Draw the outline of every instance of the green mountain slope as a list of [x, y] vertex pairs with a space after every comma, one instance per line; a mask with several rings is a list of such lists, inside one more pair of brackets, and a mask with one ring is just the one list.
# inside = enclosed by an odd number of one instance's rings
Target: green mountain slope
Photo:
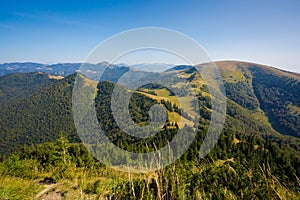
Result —
[[[227, 115], [225, 128], [241, 133], [254, 134], [269, 138], [283, 145], [292, 146], [296, 151], [300, 149], [300, 143], [298, 139], [282, 135], [290, 135], [298, 137], [299, 131], [299, 86], [299, 75], [283, 72], [276, 69], [249, 63], [237, 62], [216, 62], [224, 79], [228, 100]], [[61, 80], [50, 79], [46, 74], [33, 73], [31, 74], [18, 74], [6, 76], [0, 78], [3, 94], [9, 97], [2, 98], [1, 112], [0, 117], [0, 150], [1, 154], [10, 153], [25, 144], [33, 144], [54, 141], [58, 136], [58, 132], [64, 132], [74, 141], [78, 141], [71, 112], [71, 101], [72, 86], [75, 76], [73, 75]], [[174, 75], [168, 71], [168, 76], [177, 76], [189, 78], [189, 79], [199, 93], [199, 104], [203, 105], [200, 109], [203, 115], [202, 117], [209, 119], [210, 111], [208, 94], [205, 88], [205, 83], [199, 76], [195, 76], [189, 67], [176, 67], [173, 69]], [[176, 98], [170, 93], [162, 88], [149, 88], [140, 89], [143, 95], [151, 98], [159, 102], [170, 102], [172, 106], [176, 105]], [[119, 68], [109, 68], [108, 75], [104, 80], [115, 80], [114, 73], [118, 78], [129, 69]], [[168, 111], [169, 120], [172, 122], [178, 121], [180, 115], [173, 111]], [[10, 95], [14, 96], [21, 95], [13, 101], [8, 101]], [[266, 73], [271, 74], [272, 78], [265, 78], [265, 74], [258, 73]], [[185, 118], [183, 123], [190, 124], [189, 119]], [[270, 88], [279, 92], [267, 92]], [[180, 87], [180, 82], [173, 88]], [[274, 82], [267, 82], [266, 80], [273, 80], [274, 77]], [[276, 85], [279, 78], [282, 82]], [[285, 94], [289, 91], [294, 91], [287, 94]], [[179, 127], [183, 126], [178, 122]], [[136, 114], [136, 116], [141, 116], [141, 114]], [[117, 69], [116, 73], [112, 72]], [[289, 90], [285, 89], [290, 86]], [[273, 97], [275, 100], [270, 101]]]
[[[10, 153], [26, 144], [28, 145], [53, 141], [58, 137], [58, 133], [63, 132], [69, 135], [75, 135], [75, 130], [71, 113], [71, 100], [72, 86], [75, 76], [73, 75], [42, 88], [41, 90], [36, 91], [24, 98], [19, 98], [1, 105], [0, 126], [0, 131], [1, 135], [0, 140], [0, 149], [1, 153]], [[19, 79], [20, 82], [26, 81], [27, 77], [25, 75], [25, 80]], [[39, 74], [34, 75], [39, 77]]]
[[[121, 172], [108, 168], [92, 157], [79, 140], [74, 126], [71, 109], [73, 84], [75, 79], [75, 74], [59, 80], [50, 80], [48, 75], [42, 74], [16, 74], [2, 80], [2, 89], [8, 96], [10, 91], [21, 96], [12, 100], [4, 99], [0, 107], [0, 153], [10, 157], [2, 157], [0, 164], [0, 199], [16, 199], [53, 198], [56, 194], [59, 198], [72, 199], [80, 198], [91, 199], [240, 199], [299, 199], [300, 155], [300, 139], [292, 131], [299, 133], [299, 90], [299, 75], [255, 64], [239, 62], [217, 62], [224, 80], [227, 93], [227, 114], [225, 126], [216, 146], [204, 159], [197, 158], [208, 127], [211, 109], [211, 103], [206, 84], [199, 74], [196, 74], [194, 69], [188, 66], [176, 67], [166, 72], [166, 77], [178, 82], [172, 86], [174, 90], [179, 90], [182, 84], [179, 80], [188, 79], [198, 96], [201, 117], [195, 140], [187, 151], [173, 164], [163, 169], [143, 174], [136, 174]], [[120, 148], [139, 153], [152, 151], [168, 144], [180, 128], [191, 125], [193, 118], [185, 113], [193, 108], [188, 106], [189, 100], [182, 92], [177, 98], [168, 88], [153, 84], [148, 84], [136, 90], [131, 99], [129, 109], [132, 120], [142, 126], [149, 124], [150, 115], [148, 111], [152, 105], [159, 104], [166, 108], [167, 122], [156, 136], [145, 138], [137, 138], [127, 135], [118, 128], [110, 109], [112, 92], [115, 86], [114, 82], [128, 70], [124, 68], [115, 73], [118, 68], [109, 68], [101, 84], [79, 75], [87, 90], [91, 87], [97, 87], [98, 91], [94, 93], [98, 120], [110, 139]], [[178, 97], [186, 104], [184, 112], [179, 112]], [[121, 155], [112, 163], [117, 165], [120, 160], [127, 158]], [[115, 156], [116, 152], [111, 150], [107, 156]], [[90, 138], [95, 145], [100, 145], [94, 138]], [[130, 88], [122, 87], [126, 92]], [[45, 85], [39, 83], [45, 80]], [[46, 193], [42, 191], [49, 188]], [[276, 127], [278, 121], [280, 126]]]
[[0, 77], [0, 105], [3, 104], [16, 100], [18, 101], [31, 95], [34, 93], [38, 93], [39, 91], [47, 86], [52, 83], [56, 83], [57, 81], [55, 76], [50, 76], [49, 78], [49, 75], [44, 73], [26, 73], [22, 74], [20, 73], [16, 73], [18, 74], [13, 74], [7, 75]]
[[262, 65], [252, 63], [228, 61], [226, 62], [217, 62], [216, 64], [220, 69], [225, 81], [227, 97], [231, 99], [240, 105], [250, 110], [256, 111], [263, 110], [266, 116], [274, 129], [282, 134], [288, 135], [300, 138], [300, 117], [299, 113], [300, 103], [300, 75], [284, 71], [274, 68]]

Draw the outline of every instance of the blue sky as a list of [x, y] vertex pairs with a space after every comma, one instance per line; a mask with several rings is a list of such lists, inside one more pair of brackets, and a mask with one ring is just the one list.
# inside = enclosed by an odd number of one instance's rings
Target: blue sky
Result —
[[125, 30], [142, 27], [160, 27], [173, 29], [181, 32], [191, 37], [204, 47], [213, 60], [242, 60], [265, 64], [292, 71], [300, 72], [300, 0], [261, 0], [241, 1], [237, 0], [219, 1], [215, 0], [205, 1], [175, 0], [171, 1], [165, 0], [135, 0], [129, 1], [115, 0], [93, 1], [18, 1], [0, 0], [0, 63], [16, 61], [32, 61], [46, 63], [69, 62], [82, 62], [92, 49], [101, 42], [111, 36]]

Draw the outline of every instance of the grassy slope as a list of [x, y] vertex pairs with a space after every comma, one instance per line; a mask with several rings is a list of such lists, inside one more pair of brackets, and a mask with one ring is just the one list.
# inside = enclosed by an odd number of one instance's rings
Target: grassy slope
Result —
[[[255, 122], [261, 123], [266, 129], [266, 137], [271, 138], [281, 144], [282, 140], [284, 144], [292, 143], [292, 146], [299, 150], [299, 139], [290, 136], [300, 137], [295, 133], [300, 132], [299, 99], [298, 94], [299, 96], [300, 75], [281, 70], [268, 66], [251, 63], [235, 61], [221, 61], [216, 63], [225, 81], [231, 83], [243, 82], [247, 84], [253, 93], [255, 99], [258, 103], [257, 109], [248, 110], [237, 104], [238, 100], [233, 103], [244, 113], [248, 113], [243, 116], [249, 116], [247, 120], [255, 119]], [[273, 87], [277, 82], [286, 83], [293, 82], [287, 86], [295, 90], [289, 93], [288, 98], [280, 95], [285, 89], [284, 84]], [[227, 119], [231, 121], [238, 125], [239, 117], [229, 118]], [[266, 80], [268, 76], [275, 80], [272, 82], [266, 82], [260, 80]], [[271, 98], [278, 99], [284, 99], [280, 102], [276, 102]], [[265, 94], [269, 94], [269, 96], [260, 96]], [[258, 86], [262, 90], [257, 90]], [[271, 88], [271, 92], [267, 92]], [[279, 94], [275, 92], [279, 90]], [[267, 101], [270, 100], [272, 104]]]

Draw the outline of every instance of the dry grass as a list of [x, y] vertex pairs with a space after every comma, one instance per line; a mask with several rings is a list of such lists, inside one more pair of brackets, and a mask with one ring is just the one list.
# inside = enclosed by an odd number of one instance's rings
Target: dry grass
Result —
[[300, 81], [300, 75], [295, 73], [289, 72], [275, 68], [273, 67], [260, 64], [252, 63], [248, 62], [236, 61], [217, 61], [215, 63], [220, 70], [229, 70], [231, 71], [236, 70], [239, 65], [247, 68], [251, 66], [255, 66], [259, 67], [263, 69], [267, 72], [271, 73], [278, 76], [284, 76], [295, 79], [299, 81]]
[[236, 135], [234, 135], [233, 144], [235, 145], [241, 142], [241, 140], [237, 139]]
[[290, 104], [288, 104], [287, 107], [289, 109], [290, 113], [296, 115], [300, 115], [300, 107]]
[[17, 200], [21, 199], [24, 200], [28, 199], [33, 199], [38, 192], [40, 190], [44, 187], [40, 185], [39, 186], [37, 181], [35, 180], [29, 180], [21, 178], [5, 176], [6, 177], [1, 176], [0, 179], [0, 199], [3, 200], [9, 199], [12, 200]]
[[63, 76], [58, 76], [49, 74], [48, 77], [48, 78], [53, 79], [60, 80], [64, 78]]

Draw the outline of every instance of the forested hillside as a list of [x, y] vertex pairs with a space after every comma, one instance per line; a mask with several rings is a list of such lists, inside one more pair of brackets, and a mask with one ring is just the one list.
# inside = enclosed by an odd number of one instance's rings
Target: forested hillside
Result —
[[300, 114], [299, 110], [300, 106], [300, 77], [295, 75], [293, 78], [293, 76], [289, 77], [274, 73], [255, 67], [251, 67], [250, 69], [253, 74], [253, 87], [255, 92], [257, 96], [260, 101], [261, 108], [267, 115], [272, 126], [279, 132], [285, 134], [294, 136], [300, 138]]
[[[179, 129], [192, 124], [194, 118], [190, 115], [193, 103], [182, 93], [176, 97], [172, 91], [180, 91], [181, 80], [188, 80], [196, 92], [201, 116], [199, 125], [196, 129], [196, 138], [188, 150], [174, 163], [163, 169], [143, 174], [132, 173], [130, 168], [127, 173], [112, 169], [97, 160], [88, 152], [77, 134], [72, 117], [72, 90], [77, 73], [61, 79], [54, 79], [46, 73], [15, 74], [0, 77], [1, 100], [0, 127], [0, 199], [47, 199], [55, 196], [60, 198], [71, 199], [77, 198], [96, 199], [106, 198], [111, 199], [300, 199], [300, 163], [299, 114], [300, 107], [299, 96], [300, 76], [268, 67], [249, 63], [237, 62], [217, 62], [225, 83], [227, 98], [227, 112], [225, 126], [216, 146], [205, 158], [199, 159], [199, 152], [209, 124], [211, 111], [211, 102], [206, 83], [192, 66], [178, 66], [165, 72], [165, 78], [176, 80], [177, 84], [172, 85], [172, 90], [159, 85], [149, 84], [139, 88], [131, 96], [129, 110], [132, 120], [141, 126], [148, 125], [150, 121], [149, 109], [156, 103], [165, 108], [167, 120], [156, 135], [148, 138], [137, 138], [126, 134], [117, 125], [111, 110], [111, 98], [118, 79], [130, 69], [126, 67], [117, 67], [109, 66], [102, 81], [98, 83], [83, 76], [79, 76], [86, 84], [98, 88], [95, 94], [95, 106], [99, 123], [111, 141], [120, 148], [131, 152], [142, 153], [153, 151], [169, 144]], [[178, 98], [186, 104], [184, 109], [179, 106]], [[128, 158], [120, 156], [114, 164], [118, 166], [118, 161]], [[38, 193], [48, 187], [52, 188], [43, 193]], [[122, 90], [129, 92], [129, 88], [121, 86]], [[116, 155], [113, 149], [107, 156]]]
[[226, 62], [218, 62], [216, 63], [220, 69], [225, 81], [227, 97], [249, 110], [257, 111], [261, 109], [274, 129], [279, 133], [292, 136], [299, 138], [300, 131], [300, 76], [299, 74], [283, 71], [272, 67], [251, 63], [228, 61]]
[[44, 73], [16, 73], [18, 74], [13, 74], [7, 75], [0, 77], [0, 105], [3, 104], [14, 101], [19, 101], [19, 100], [27, 97], [39, 92], [42, 89], [48, 86], [49, 84], [58, 82], [56, 81], [58, 80], [51, 78], [49, 78], [49, 75]]
[[[26, 144], [28, 145], [54, 141], [58, 136], [58, 132], [65, 132], [70, 138], [72, 142], [76, 136], [77, 138], [71, 112], [71, 103], [72, 84], [74, 81], [75, 76], [73, 75], [64, 79], [56, 81], [56, 83], [47, 85], [39, 90], [34, 91], [31, 95], [23, 98], [19, 98], [1, 105], [0, 124], [1, 137], [0, 140], [0, 150], [1, 154], [5, 154], [10, 153]], [[22, 83], [27, 81], [21, 79], [20, 82]]]

